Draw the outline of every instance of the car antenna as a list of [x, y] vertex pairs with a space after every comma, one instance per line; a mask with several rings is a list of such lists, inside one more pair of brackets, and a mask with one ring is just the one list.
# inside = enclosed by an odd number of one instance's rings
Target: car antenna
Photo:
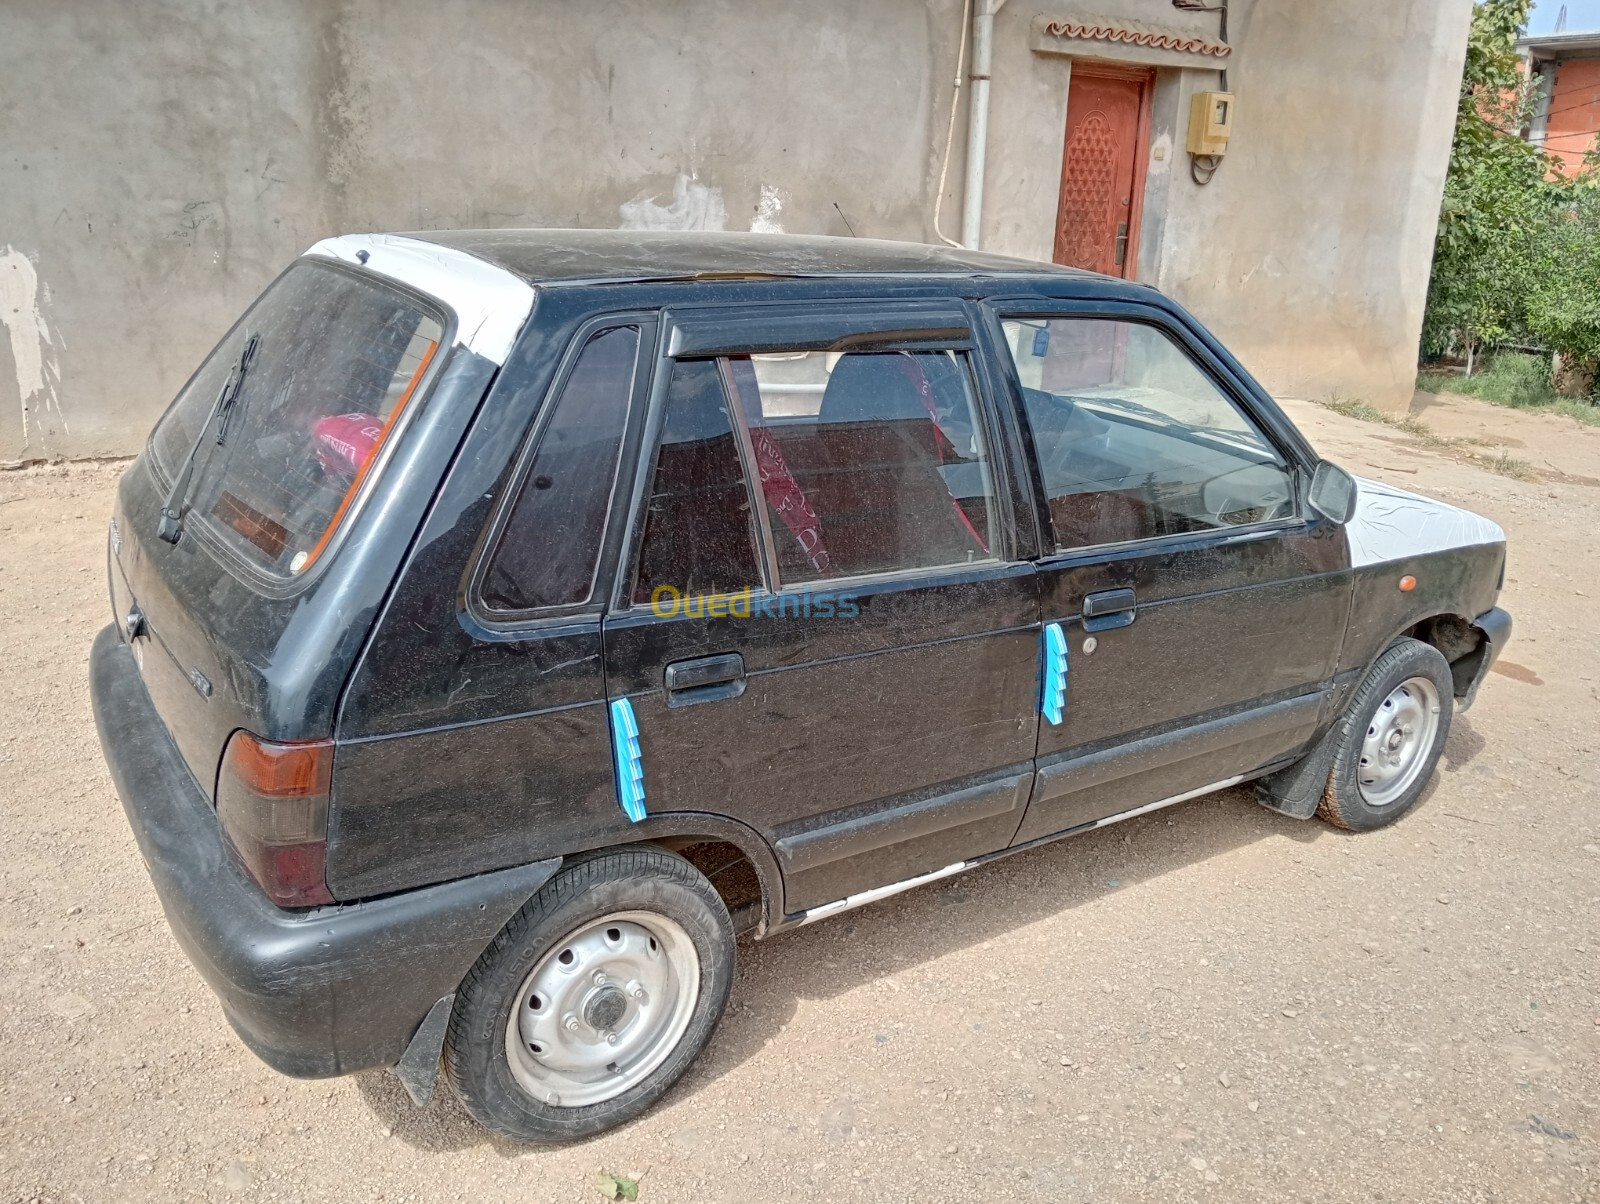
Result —
[[839, 214], [852, 238], [857, 236], [851, 224], [836, 201], [832, 204]]

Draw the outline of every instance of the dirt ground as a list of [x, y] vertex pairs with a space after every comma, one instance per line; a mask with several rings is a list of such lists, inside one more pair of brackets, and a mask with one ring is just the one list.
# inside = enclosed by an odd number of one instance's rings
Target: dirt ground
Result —
[[1510, 447], [1544, 479], [1512, 481], [1395, 430], [1292, 404], [1316, 446], [1351, 469], [1483, 511], [1508, 529], [1514, 642], [1470, 713], [1458, 718], [1433, 794], [1399, 826], [1358, 837], [1276, 816], [1234, 789], [1005, 861], [763, 944], [742, 944], [731, 1009], [705, 1058], [652, 1114], [624, 1130], [572, 1148], [529, 1151], [493, 1141], [468, 1121], [447, 1090], [418, 1113], [387, 1073], [311, 1083], [280, 1078], [244, 1051], [167, 930], [99, 755], [85, 686], [88, 646], [107, 616], [104, 537], [116, 465], [0, 472], [0, 995], [0, 1198], [7, 1200], [597, 1200], [596, 1171], [634, 1173], [646, 1202], [900, 1200], [1600, 1201], [1600, 724], [1600, 431], [1458, 399], [1422, 398], [1423, 418], [1439, 433]]

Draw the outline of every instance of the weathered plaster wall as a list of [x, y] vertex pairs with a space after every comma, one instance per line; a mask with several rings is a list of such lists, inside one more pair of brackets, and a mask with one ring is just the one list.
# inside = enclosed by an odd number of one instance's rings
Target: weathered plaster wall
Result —
[[795, 5], [776, 0], [600, 0], [580, 5], [463, 0], [168, 0], [134, 5], [114, 0], [16, 0], [0, 13], [0, 320], [0, 461], [132, 451], [183, 380], [238, 313], [290, 258], [321, 236], [342, 230], [537, 225], [764, 228], [895, 237], [923, 238], [945, 114], [933, 112], [933, 75], [953, 70], [960, 0], [879, 0], [863, 5]]
[[625, 223], [746, 229], [757, 215], [765, 186], [772, 217], [787, 229], [845, 234], [847, 219], [859, 234], [920, 235], [930, 132], [931, 21], [924, 4], [892, 0], [860, 5], [805, 5], [708, 0], [691, 3], [488, 4], [475, 0], [406, 5], [405, 36], [396, 36], [395, 4], [355, 0], [337, 21], [343, 84], [334, 106], [333, 156], [344, 218], [354, 227], [477, 225], [613, 226]]
[[[799, 5], [776, 0], [598, 0], [580, 5], [469, 0], [87, 0], [11, 0], [0, 16], [0, 461], [132, 451], [190, 370], [241, 309], [289, 259], [320, 236], [344, 230], [517, 225], [669, 225], [866, 234], [929, 240], [960, 28], [961, 0], [898, 0]], [[1409, 381], [1469, 0], [1234, 0], [1234, 88], [1241, 96], [1233, 150], [1210, 189], [1198, 190], [1183, 173], [1181, 123], [1192, 73], [1168, 73], [1158, 91], [1156, 136], [1179, 144], [1152, 178], [1141, 272], [1194, 307], [1274, 389], [1314, 397], [1334, 390], [1396, 405]], [[998, 19], [985, 244], [1041, 258], [1050, 254], [1070, 60], [1027, 49], [1029, 20], [1063, 0], [1010, 0]], [[1216, 16], [1174, 10], [1168, 0], [1104, 0], [1086, 7], [1214, 33]], [[943, 229], [959, 230], [964, 120], [957, 120]]]
[[[1282, 395], [1321, 398], [1336, 392], [1389, 408], [1401, 408], [1411, 399], [1426, 288], [1472, 0], [1231, 0], [1229, 86], [1237, 98], [1230, 151], [1208, 187], [1192, 182], [1184, 148], [1191, 94], [1220, 86], [1215, 70], [1162, 70], [1155, 89], [1139, 274], [1193, 309], [1270, 389]], [[1071, 59], [1027, 50], [1027, 27], [1035, 13], [1075, 10], [1061, 0], [1013, 1], [996, 18], [996, 84], [984, 235], [989, 248], [1041, 258], [1050, 255]], [[1175, 11], [1166, 0], [1124, 0], [1117, 8], [1128, 16], [1216, 35], [1217, 15]], [[1029, 124], [1026, 114], [1049, 113], [1048, 122]]]
[[[1229, 75], [1237, 100], [1231, 151], [1210, 185], [1200, 190], [1188, 179], [1186, 155], [1169, 158], [1173, 179], [1161, 241], [1159, 273], [1150, 281], [1184, 300], [1275, 393], [1318, 399], [1337, 393], [1393, 409], [1410, 404], [1422, 317], [1471, 9], [1470, 0], [1399, 0], [1354, 4], [1341, 0], [1257, 0], [1236, 4], [1229, 29], [1238, 62]], [[1174, 143], [1182, 150], [1188, 107], [1186, 93], [1172, 116]]]
[[235, 3], [16, 0], [0, 7], [0, 314], [9, 338], [0, 338], [0, 459], [130, 451], [218, 335], [291, 255], [324, 232], [331, 223], [318, 123], [324, 25], [296, 5]]

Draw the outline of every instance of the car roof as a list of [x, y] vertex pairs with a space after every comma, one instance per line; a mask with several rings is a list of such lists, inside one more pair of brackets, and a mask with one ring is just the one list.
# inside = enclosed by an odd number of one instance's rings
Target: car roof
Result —
[[960, 248], [863, 238], [731, 232], [542, 229], [415, 231], [402, 236], [459, 250], [502, 268], [534, 285], [569, 285], [609, 282], [759, 278], [858, 277], [862, 276], [941, 277], [1051, 276], [1106, 279], [1077, 269]]

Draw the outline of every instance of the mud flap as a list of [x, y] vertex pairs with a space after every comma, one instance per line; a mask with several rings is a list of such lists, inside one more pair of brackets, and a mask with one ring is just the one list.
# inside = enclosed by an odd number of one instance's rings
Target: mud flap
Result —
[[1257, 801], [1267, 808], [1297, 819], [1308, 819], [1315, 814], [1329, 779], [1336, 753], [1338, 724], [1337, 720], [1304, 757], [1295, 763], [1258, 781], [1255, 787]]
[[421, 1109], [429, 1103], [434, 1093], [444, 1043], [455, 996], [451, 993], [437, 1000], [427, 1014], [392, 1071], [401, 1082], [415, 1105]]

